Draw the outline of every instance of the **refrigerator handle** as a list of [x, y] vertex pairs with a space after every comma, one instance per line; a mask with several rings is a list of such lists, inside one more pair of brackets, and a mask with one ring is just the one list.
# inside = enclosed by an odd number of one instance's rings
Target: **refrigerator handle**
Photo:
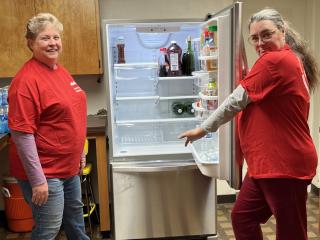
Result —
[[165, 164], [165, 165], [160, 164], [155, 166], [156, 165], [150, 166], [147, 165], [143, 166], [135, 166], [131, 165], [121, 166], [113, 166], [112, 168], [114, 172], [119, 172], [124, 173], [128, 172], [137, 173], [149, 173], [160, 172], [177, 171], [188, 170], [197, 169], [197, 165], [194, 163], [187, 163], [189, 164], [177, 165], [169, 165]]
[[[235, 2], [234, 5], [234, 9], [232, 9], [233, 26], [234, 38], [233, 48], [235, 49], [233, 59], [234, 64], [233, 77], [233, 89], [239, 84], [240, 80], [244, 79], [248, 72], [248, 67], [246, 55], [245, 51], [244, 40], [242, 32], [242, 2]], [[233, 120], [232, 129], [232, 155], [231, 168], [231, 178], [229, 183], [232, 188], [236, 189], [240, 189], [242, 182], [242, 170], [244, 159], [239, 140], [238, 129], [238, 116]]]
[[245, 78], [248, 73], [248, 66], [246, 54], [245, 49], [244, 40], [242, 34], [241, 35], [240, 46], [241, 66], [242, 71], [241, 74], [241, 80]]

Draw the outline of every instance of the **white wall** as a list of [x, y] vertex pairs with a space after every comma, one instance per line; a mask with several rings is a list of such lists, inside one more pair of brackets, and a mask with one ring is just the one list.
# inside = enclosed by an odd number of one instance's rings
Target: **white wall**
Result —
[[[320, 7], [320, 1], [316, 0], [307, 0], [307, 16], [306, 14], [307, 21], [307, 25], [305, 26], [306, 30], [306, 34], [310, 40], [310, 46], [314, 53], [318, 64], [320, 63], [320, 47], [319, 49], [320, 35], [319, 29], [320, 23], [320, 17], [319, 13]], [[317, 90], [313, 93], [311, 101], [311, 106], [309, 120], [309, 124], [312, 136], [316, 146], [319, 157], [320, 149], [320, 136], [319, 132], [320, 120], [320, 113], [319, 109], [320, 101], [320, 85], [319, 83]], [[320, 167], [318, 164], [317, 175], [313, 180], [313, 184], [319, 188], [320, 188]]]
[[100, 0], [100, 12], [101, 18], [110, 19], [159, 19], [192, 18], [204, 18], [207, 13], [211, 13], [223, 8], [227, 6], [233, 2], [232, 0], [160, 0], [134, 0], [136, 1], [128, 0]]

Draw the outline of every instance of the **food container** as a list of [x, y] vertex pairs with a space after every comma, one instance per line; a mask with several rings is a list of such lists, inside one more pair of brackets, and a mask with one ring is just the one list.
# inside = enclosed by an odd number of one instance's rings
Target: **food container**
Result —
[[201, 100], [201, 104], [204, 109], [207, 110], [213, 110], [217, 109], [218, 105], [218, 97], [216, 96], [212, 96], [204, 95], [204, 94], [200, 92], [199, 95]]
[[13, 232], [30, 232], [34, 224], [31, 208], [29, 206], [25, 201], [21, 190], [16, 179], [12, 177], [5, 177], [3, 180], [4, 182], [1, 190], [4, 196], [4, 200], [5, 212], [7, 218], [7, 222], [9, 230]]
[[[213, 111], [207, 110], [205, 108], [201, 107], [201, 105], [199, 104], [200, 106], [197, 106], [197, 103], [193, 103], [192, 106], [194, 110], [195, 117], [199, 120], [206, 120], [210, 115]], [[199, 103], [200, 103], [201, 102], [197, 102]]]
[[201, 88], [205, 88], [206, 87], [208, 83], [213, 81], [217, 82], [217, 71], [205, 71], [201, 70], [203, 71], [196, 71], [192, 72], [192, 75], [196, 77], [197, 77], [196, 84], [197, 86]]

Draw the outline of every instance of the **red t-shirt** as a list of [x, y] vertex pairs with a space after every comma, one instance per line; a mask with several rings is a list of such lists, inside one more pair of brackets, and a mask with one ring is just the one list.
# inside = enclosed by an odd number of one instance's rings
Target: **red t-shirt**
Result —
[[307, 122], [310, 103], [310, 99], [303, 67], [294, 52], [287, 45], [281, 50], [266, 53], [259, 58], [246, 78], [240, 82], [248, 94], [252, 102], [242, 111], [239, 121], [239, 135], [241, 147], [248, 166], [248, 175], [257, 178], [287, 178], [310, 179], [316, 174], [317, 158], [317, 154], [312, 140]]
[[[54, 70], [48, 68], [48, 67], [34, 59], [30, 59], [15, 76], [11, 83], [8, 96], [9, 104], [9, 112], [8, 123], [10, 129], [17, 131], [34, 134], [37, 150], [44, 173], [47, 178], [66, 178], [77, 175], [79, 171], [80, 158], [82, 153], [86, 136], [86, 97], [84, 92], [77, 84], [66, 70], [60, 65]], [[26, 175], [20, 160], [16, 153], [14, 144], [10, 144], [10, 162], [11, 174], [19, 179], [27, 179]]]

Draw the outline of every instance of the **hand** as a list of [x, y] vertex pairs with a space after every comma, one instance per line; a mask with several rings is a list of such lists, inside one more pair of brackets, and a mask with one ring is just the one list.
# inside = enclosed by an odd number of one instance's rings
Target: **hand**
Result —
[[207, 133], [204, 129], [200, 128], [195, 128], [191, 130], [189, 130], [187, 131], [178, 136], [179, 139], [186, 138], [185, 146], [187, 146], [189, 142], [192, 143], [192, 142], [197, 140], [201, 138], [207, 134]]
[[46, 182], [42, 184], [34, 187], [32, 187], [32, 203], [34, 203], [36, 205], [41, 206], [47, 202], [48, 198], [48, 186], [47, 182]]
[[80, 163], [80, 167], [79, 165], [80, 170], [80, 174], [82, 174], [83, 170], [86, 165], [86, 157], [84, 154], [81, 158]]

